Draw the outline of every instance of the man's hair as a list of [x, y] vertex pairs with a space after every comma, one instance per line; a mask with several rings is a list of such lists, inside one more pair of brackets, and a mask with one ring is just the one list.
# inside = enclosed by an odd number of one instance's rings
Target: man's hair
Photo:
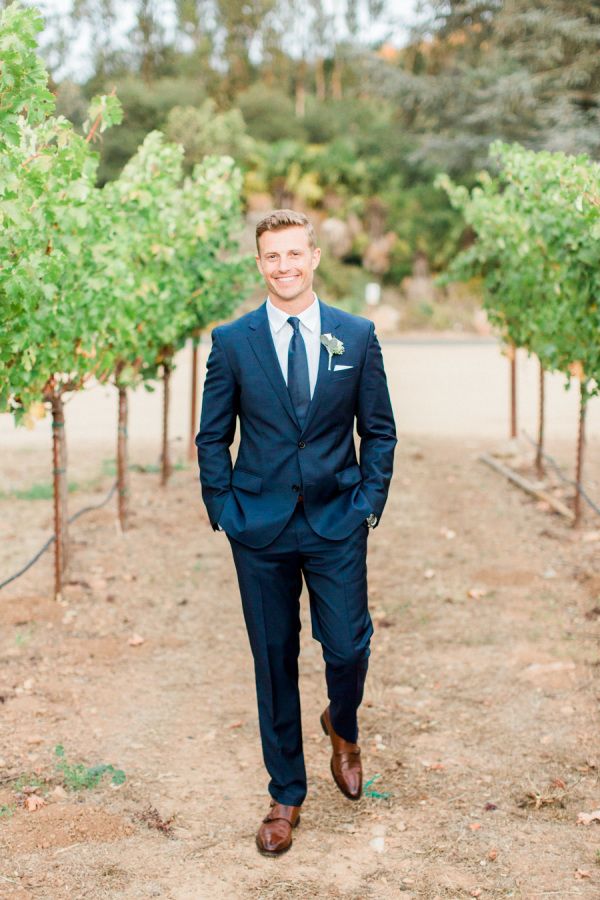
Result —
[[273, 211], [259, 221], [256, 227], [256, 241], [257, 249], [260, 253], [259, 243], [259, 239], [262, 234], [268, 231], [278, 231], [286, 228], [299, 226], [305, 229], [308, 239], [310, 248], [313, 250], [317, 247], [317, 241], [315, 231], [310, 221], [303, 213], [288, 209], [279, 209]]

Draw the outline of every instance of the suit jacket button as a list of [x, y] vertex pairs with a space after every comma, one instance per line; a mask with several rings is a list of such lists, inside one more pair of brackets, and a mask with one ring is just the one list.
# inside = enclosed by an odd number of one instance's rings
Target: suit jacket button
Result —
[[292, 485], [292, 490], [295, 492], [299, 492], [300, 490], [300, 486], [296, 484]]
[[298, 442], [298, 446], [300, 449], [304, 449], [306, 446], [305, 442], [301, 440]]

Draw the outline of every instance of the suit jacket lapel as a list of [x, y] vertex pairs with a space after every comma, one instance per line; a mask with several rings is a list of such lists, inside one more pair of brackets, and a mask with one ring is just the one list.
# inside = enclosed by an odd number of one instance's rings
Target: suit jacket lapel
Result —
[[273, 341], [265, 303], [255, 311], [256, 312], [249, 326], [248, 338], [253, 351], [260, 365], [289, 416], [296, 427], [300, 428], [281, 369]]
[[[319, 365], [317, 380], [314, 392], [302, 433], [306, 431], [313, 420], [321, 400], [329, 373], [329, 354], [325, 347], [321, 344], [320, 348]], [[339, 324], [339, 318], [336, 309], [328, 306], [319, 300], [321, 322], [320, 327], [320, 334], [333, 333]]]

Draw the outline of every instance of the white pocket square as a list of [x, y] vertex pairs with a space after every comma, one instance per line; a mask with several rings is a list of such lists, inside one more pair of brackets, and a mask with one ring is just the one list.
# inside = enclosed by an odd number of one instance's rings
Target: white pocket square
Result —
[[345, 370], [353, 368], [353, 366], [349, 365], [336, 364], [334, 367], [334, 371], [338, 371]]

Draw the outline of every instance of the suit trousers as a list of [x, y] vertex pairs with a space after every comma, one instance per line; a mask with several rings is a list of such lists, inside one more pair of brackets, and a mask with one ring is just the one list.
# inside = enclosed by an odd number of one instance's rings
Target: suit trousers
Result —
[[362, 700], [373, 628], [368, 608], [366, 558], [368, 527], [363, 523], [344, 540], [327, 540], [317, 535], [307, 522], [302, 503], [298, 503], [290, 521], [276, 539], [265, 548], [253, 549], [229, 537], [239, 583], [244, 617], [254, 661], [259, 723], [264, 761], [270, 777], [269, 792], [278, 803], [299, 806], [306, 796], [307, 787], [302, 738], [300, 700], [298, 685], [298, 661], [300, 646], [300, 598], [303, 575], [308, 589], [313, 637], [322, 644], [331, 719], [334, 730], [346, 740], [355, 742], [358, 736], [357, 711]]

